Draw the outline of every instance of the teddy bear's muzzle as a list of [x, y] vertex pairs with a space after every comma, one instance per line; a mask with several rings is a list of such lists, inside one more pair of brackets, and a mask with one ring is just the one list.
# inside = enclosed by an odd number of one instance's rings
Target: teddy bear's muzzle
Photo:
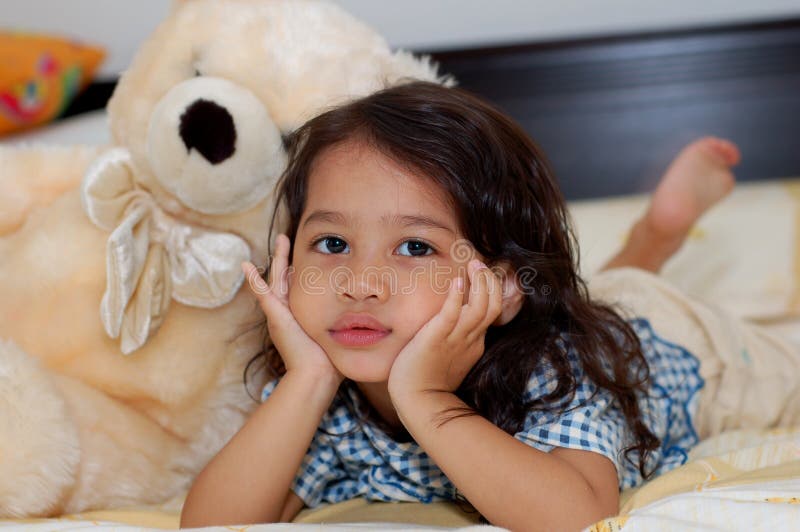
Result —
[[154, 175], [161, 185], [187, 207], [205, 214], [230, 214], [247, 210], [263, 200], [286, 166], [286, 156], [281, 135], [263, 104], [253, 92], [239, 84], [220, 78], [201, 76], [183, 81], [168, 91], [154, 108], [150, 118], [147, 136], [147, 157]]

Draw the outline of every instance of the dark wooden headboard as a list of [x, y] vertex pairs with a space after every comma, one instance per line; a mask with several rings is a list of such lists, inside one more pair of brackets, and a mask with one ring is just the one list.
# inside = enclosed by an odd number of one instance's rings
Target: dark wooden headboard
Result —
[[735, 173], [740, 181], [800, 176], [800, 18], [766, 23], [507, 46], [431, 53], [444, 71], [455, 76], [459, 85], [489, 99], [516, 119], [547, 154], [568, 200], [649, 191], [683, 144], [707, 134], [730, 138], [740, 146], [743, 158]]
[[[650, 191], [660, 175], [683, 145], [705, 134], [727, 137], [739, 144], [744, 158], [735, 171], [740, 181], [800, 176], [800, 18], [771, 22], [619, 36], [446, 51], [427, 51], [440, 63], [442, 71], [454, 74], [460, 85], [489, 99], [518, 120], [547, 154], [568, 200]], [[95, 83], [68, 108], [66, 115], [104, 107], [115, 82]]]

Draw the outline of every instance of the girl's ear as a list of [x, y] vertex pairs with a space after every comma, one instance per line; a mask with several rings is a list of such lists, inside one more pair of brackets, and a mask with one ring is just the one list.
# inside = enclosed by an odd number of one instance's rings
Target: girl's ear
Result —
[[491, 325], [495, 326], [504, 325], [512, 320], [518, 313], [524, 301], [525, 296], [517, 281], [515, 273], [516, 273], [510, 265], [506, 263], [499, 263], [490, 267], [495, 273], [502, 275], [502, 310], [500, 314]]

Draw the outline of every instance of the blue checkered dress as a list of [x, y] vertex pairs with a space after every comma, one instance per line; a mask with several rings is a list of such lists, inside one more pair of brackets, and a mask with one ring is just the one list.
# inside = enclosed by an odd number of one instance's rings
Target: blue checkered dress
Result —
[[[329, 435], [318, 429], [290, 488], [311, 508], [326, 503], [335, 503], [361, 496], [374, 501], [409, 501], [430, 502], [456, 499], [456, 488], [421, 448], [414, 442], [396, 442], [380, 429], [368, 423], [359, 424], [356, 416], [338, 396], [321, 420], [320, 428], [334, 435]], [[646, 319], [636, 319], [629, 322], [641, 340], [644, 354], [650, 365], [652, 386], [648, 395], [640, 400], [646, 423], [661, 440], [661, 447], [653, 452], [646, 468], [661, 474], [686, 462], [688, 449], [699, 440], [692, 425], [699, 390], [703, 386], [698, 360], [686, 350], [657, 336]], [[608, 457], [617, 467], [620, 488], [634, 487], [643, 481], [637, 467], [620, 454], [630, 440], [624, 416], [608, 391], [598, 389], [586, 377], [579, 364], [577, 355], [572, 350], [569, 354], [578, 385], [575, 395], [560, 413], [536, 411], [529, 414], [522, 430], [513, 437], [544, 452], [560, 447], [593, 451]], [[531, 374], [525, 397], [530, 400], [554, 390], [553, 370], [546, 368]], [[262, 401], [266, 400], [277, 384], [277, 378], [263, 388]], [[355, 405], [361, 407], [361, 398], [349, 388], [347, 392]]]

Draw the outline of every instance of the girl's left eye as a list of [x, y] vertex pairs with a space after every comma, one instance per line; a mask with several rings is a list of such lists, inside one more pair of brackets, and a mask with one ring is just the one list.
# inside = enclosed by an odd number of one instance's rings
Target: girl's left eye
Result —
[[[400, 245], [398, 249], [402, 249], [405, 245], [409, 251], [410, 256], [423, 256], [431, 254], [435, 251], [433, 248], [427, 244], [421, 241], [417, 240], [407, 240]], [[429, 251], [430, 253], [426, 252]]]

